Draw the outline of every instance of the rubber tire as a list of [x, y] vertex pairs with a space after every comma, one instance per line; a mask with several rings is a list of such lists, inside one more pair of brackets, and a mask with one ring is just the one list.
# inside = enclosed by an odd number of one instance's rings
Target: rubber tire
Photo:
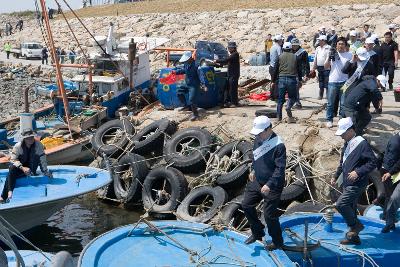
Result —
[[[377, 170], [375, 170], [368, 174], [369, 182], [371, 182], [373, 183], [376, 190], [376, 199], [383, 198], [384, 198], [385, 194], [385, 189], [384, 185], [381, 180], [381, 176], [379, 171]], [[357, 204], [357, 208], [361, 215], [362, 214], [363, 214], [365, 210], [369, 205], [367, 204], [368, 205], [360, 204], [361, 203]], [[360, 197], [359, 201], [361, 199]], [[372, 202], [374, 200], [373, 198]]]
[[[240, 210], [242, 206], [241, 204], [244, 198], [244, 195], [240, 195], [230, 201], [221, 211], [221, 221], [225, 226], [230, 227], [231, 227], [230, 224], [235, 215], [239, 208]], [[244, 226], [247, 228], [249, 228], [249, 224], [248, 223]]]
[[[115, 199], [116, 199], [116, 197], [114, 189], [114, 180], [111, 180], [113, 181], [109, 184], [97, 190], [96, 193], [98, 199], [103, 200], [104, 198]], [[98, 157], [88, 166], [102, 169], [107, 170], [106, 166], [105, 161], [102, 157]], [[109, 158], [110, 162], [112, 166], [116, 166], [119, 162], [115, 159]]]
[[117, 119], [106, 122], [100, 126], [96, 131], [91, 141], [93, 148], [101, 157], [103, 153], [110, 156], [117, 152], [121, 148], [125, 146], [129, 142], [128, 138], [125, 133], [121, 139], [114, 145], [104, 145], [102, 138], [105, 132], [112, 128], [118, 128], [126, 131], [127, 135], [132, 135], [134, 132], [134, 127], [128, 119], [121, 120]]
[[[205, 223], [212, 219], [218, 212], [220, 207], [228, 200], [228, 196], [225, 190], [221, 187], [202, 186], [194, 189], [189, 193], [181, 203], [178, 208], [176, 213], [178, 218], [184, 220], [192, 222], [198, 222]], [[192, 203], [200, 197], [204, 196], [207, 195], [211, 195], [214, 201], [212, 207], [208, 211], [197, 216], [190, 215], [189, 208]]]
[[[115, 169], [115, 173], [113, 178], [114, 182], [114, 189], [116, 197], [124, 203], [132, 203], [136, 202], [141, 199], [141, 194], [142, 188], [141, 188], [145, 178], [149, 171], [146, 161], [144, 157], [133, 153], [128, 153], [121, 158], [118, 162], [118, 167], [117, 165]], [[126, 190], [122, 185], [119, 172], [126, 170], [128, 166], [133, 169], [133, 176], [131, 177], [132, 181], [130, 187]]]
[[[144, 155], [152, 152], [162, 150], [164, 145], [165, 133], [171, 135], [175, 133], [176, 129], [176, 124], [172, 123], [167, 119], [161, 119], [150, 124], [139, 131], [134, 135], [133, 140], [135, 145], [133, 151], [138, 154]], [[141, 141], [142, 137], [154, 131], [156, 132], [149, 137]]]
[[[165, 161], [169, 164], [185, 173], [195, 173], [199, 171], [205, 167], [205, 163], [204, 158], [207, 158], [211, 150], [212, 138], [211, 134], [207, 130], [200, 128], [196, 127], [192, 127], [179, 131], [172, 136], [170, 140], [168, 140], [164, 148]], [[191, 137], [195, 137], [199, 142], [201, 147], [199, 151], [195, 151], [191, 154], [187, 156], [179, 155], [177, 151], [177, 147], [180, 141]]]
[[[144, 181], [142, 191], [142, 200], [144, 208], [147, 210], [151, 209], [150, 213], [154, 218], [161, 219], [166, 219], [172, 217], [172, 211], [175, 211], [181, 201], [184, 199], [188, 192], [188, 183], [182, 172], [174, 168], [170, 167], [167, 168], [163, 166], [154, 169], [150, 171]], [[160, 179], [165, 179], [169, 182], [170, 188], [170, 192], [171, 196], [169, 200], [166, 204], [162, 205], [154, 204], [154, 200], [152, 194], [152, 188], [155, 182]]]
[[256, 110], [255, 115], [256, 117], [261, 116], [266, 116], [270, 118], [277, 118], [277, 114], [276, 110], [270, 109], [262, 109], [260, 110]]
[[52, 267], [74, 267], [72, 255], [69, 252], [65, 251], [60, 251], [53, 257], [52, 262]]
[[[307, 189], [306, 183], [305, 185], [302, 181], [303, 180], [298, 180], [286, 187], [284, 187], [281, 196], [281, 201], [292, 201], [296, 199], [302, 195]], [[296, 178], [300, 179], [304, 178], [303, 174], [299, 165], [298, 164], [295, 168], [295, 174]], [[311, 175], [309, 171], [304, 168], [303, 167], [303, 171], [305, 176], [309, 176]]]
[[301, 203], [286, 210], [284, 214], [285, 215], [290, 215], [296, 212], [310, 212], [317, 213], [322, 209], [326, 206], [325, 205], [320, 203], [315, 203], [315, 205], [314, 206], [312, 202], [304, 202], [306, 203]]
[[[227, 173], [220, 176], [215, 180], [217, 184], [225, 189], [237, 188], [242, 186], [246, 184], [248, 178], [249, 172], [249, 168], [248, 164], [242, 164], [241, 166]], [[221, 159], [224, 155], [230, 156], [233, 148], [236, 144], [237, 149], [241, 152], [242, 157], [242, 161], [250, 161], [251, 163], [252, 157], [252, 146], [250, 142], [244, 141], [238, 142], [233, 142], [226, 144], [219, 149], [215, 154]]]

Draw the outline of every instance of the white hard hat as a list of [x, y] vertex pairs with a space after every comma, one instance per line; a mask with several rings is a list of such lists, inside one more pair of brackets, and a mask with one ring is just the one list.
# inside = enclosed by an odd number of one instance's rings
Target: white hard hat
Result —
[[250, 134], [254, 135], [258, 135], [259, 134], [269, 127], [271, 126], [271, 122], [269, 118], [266, 116], [259, 116], [254, 119], [252, 131], [251, 129]]
[[365, 44], [374, 44], [375, 43], [375, 39], [371, 37], [368, 37], [367, 39], [366, 37]]
[[273, 40], [278, 41], [282, 40], [282, 35], [280, 34], [276, 35], [273, 37]]
[[287, 50], [292, 49], [292, 44], [289, 42], [285, 42], [283, 45], [283, 49]]
[[378, 75], [377, 78], [383, 87], [387, 88], [388, 84], [388, 80], [387, 80], [386, 76], [382, 75]]
[[356, 51], [356, 53], [359, 59], [362, 61], [369, 59], [369, 54], [365, 47], [359, 47]]
[[183, 63], [189, 60], [192, 56], [192, 52], [190, 51], [185, 51], [179, 61], [179, 62]]
[[351, 117], [345, 117], [347, 118], [343, 118], [338, 121], [338, 128], [335, 134], [335, 135], [340, 136], [344, 133], [350, 128], [354, 125], [353, 124]]
[[318, 38], [318, 40], [322, 40], [326, 41], [327, 40], [327, 36], [325, 35], [320, 35]]
[[374, 42], [377, 38], [378, 40], [378, 35], [374, 34], [373, 33], [370, 37]]
[[397, 28], [395, 24], [392, 24], [388, 25], [389, 30], [390, 29], [394, 29]]
[[357, 36], [357, 32], [354, 30], [349, 32], [351, 33], [348, 35], [356, 37]]

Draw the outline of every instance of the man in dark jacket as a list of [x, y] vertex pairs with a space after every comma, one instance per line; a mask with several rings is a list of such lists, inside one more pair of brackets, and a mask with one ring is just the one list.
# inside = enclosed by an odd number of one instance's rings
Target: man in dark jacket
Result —
[[[353, 58], [345, 64], [342, 70], [342, 72], [349, 75], [349, 79], [357, 70], [357, 69], [362, 70], [358, 74], [356, 80], [360, 80], [363, 76], [370, 75], [376, 76], [379, 74], [376, 74], [377, 70], [372, 61], [370, 61], [370, 55], [365, 47], [361, 47], [357, 49], [355, 54], [353, 54]], [[361, 68], [360, 65], [365, 65]]]
[[261, 241], [263, 236], [265, 235], [264, 226], [260, 221], [255, 207], [264, 198], [264, 205], [263, 210], [268, 232], [272, 239], [272, 243], [268, 244], [266, 248], [269, 250], [274, 250], [283, 246], [282, 232], [279, 221], [279, 214], [277, 209], [280, 202], [280, 198], [285, 182], [286, 156], [286, 148], [279, 136], [273, 132], [271, 123], [269, 118], [265, 116], [260, 116], [255, 118], [251, 134], [256, 136], [253, 149], [253, 170], [249, 176], [249, 180], [244, 193], [244, 199], [242, 203], [242, 207], [246, 217], [249, 222], [252, 234], [245, 242], [247, 244], [253, 243], [257, 240]]
[[389, 77], [389, 90], [393, 90], [394, 71], [398, 66], [398, 45], [394, 40], [393, 42], [393, 37], [392, 32], [386, 32], [384, 36], [385, 37], [385, 41], [381, 44], [382, 56], [384, 75], [388, 75]]
[[385, 87], [387, 82], [384, 76], [380, 75], [378, 80], [373, 76], [364, 76], [361, 82], [360, 82], [355, 86], [348, 89], [345, 93], [345, 99], [343, 107], [344, 111], [344, 115], [347, 117], [351, 117], [354, 124], [355, 132], [356, 130], [357, 135], [362, 135], [365, 128], [369, 123], [371, 119], [371, 116], [369, 110], [369, 106], [372, 101], [374, 107], [379, 111], [382, 107], [382, 96], [379, 90], [380, 87]]
[[396, 213], [400, 205], [400, 142], [400, 133], [397, 133], [391, 137], [387, 145], [385, 153], [381, 170], [382, 180], [385, 186], [385, 193], [386, 197], [385, 202], [385, 216], [386, 224], [384, 228], [382, 229], [382, 233], [386, 233], [390, 231], [395, 229], [395, 222]]
[[365, 41], [365, 48], [367, 51], [369, 55], [369, 60], [374, 68], [374, 74], [372, 74], [376, 77], [381, 74], [382, 74], [381, 67], [380, 69], [381, 64], [380, 59], [378, 54], [374, 51], [375, 41], [372, 37], [368, 37]]
[[12, 150], [11, 155], [11, 164], [9, 168], [9, 172], [7, 176], [0, 200], [1, 203], [8, 202], [11, 200], [16, 183], [16, 179], [26, 176], [32, 175], [36, 175], [37, 168], [39, 166], [44, 175], [52, 178], [52, 173], [48, 170], [46, 157], [43, 146], [40, 142], [34, 139], [34, 131], [27, 129], [22, 132], [22, 136], [23, 140], [15, 145]]
[[376, 158], [370, 146], [366, 140], [360, 136], [356, 135], [351, 118], [344, 118], [338, 121], [338, 130], [334, 135], [341, 136], [345, 143], [341, 155], [341, 159], [335, 175], [331, 180], [331, 184], [338, 183], [343, 189], [343, 193], [336, 202], [336, 208], [343, 217], [350, 229], [350, 231], [346, 234], [346, 238], [339, 242], [344, 245], [353, 244], [357, 245], [362, 244], [358, 235], [364, 228], [362, 224], [358, 219], [356, 215], [356, 205], [361, 194], [365, 191], [368, 184], [368, 174], [376, 168]]
[[273, 85], [277, 82], [278, 86], [279, 93], [277, 107], [277, 112], [278, 120], [281, 121], [282, 119], [282, 111], [283, 105], [285, 101], [285, 96], [287, 92], [289, 98], [287, 104], [286, 110], [288, 117], [288, 123], [295, 123], [295, 120], [292, 115], [291, 109], [295, 103], [297, 99], [297, 82], [302, 76], [302, 71], [300, 62], [297, 58], [296, 55], [291, 52], [292, 46], [290, 42], [285, 42], [283, 46], [283, 53], [280, 55], [275, 67], [274, 72], [271, 78]]
[[229, 42], [228, 45], [228, 50], [230, 54], [228, 58], [216, 60], [215, 62], [224, 65], [228, 64], [228, 75], [229, 93], [230, 101], [231, 105], [227, 104], [227, 100], [228, 94], [224, 92], [224, 102], [228, 107], [232, 105], [235, 107], [239, 106], [238, 99], [238, 83], [240, 75], [240, 63], [239, 58], [240, 60], [239, 54], [237, 51], [237, 46], [235, 42]]
[[296, 56], [298, 61], [299, 61], [301, 71], [301, 75], [302, 76], [298, 77], [297, 90], [296, 102], [295, 107], [298, 108], [302, 108], [302, 105], [300, 101], [299, 91], [302, 86], [302, 81], [304, 80], [305, 81], [310, 73], [310, 66], [308, 58], [308, 53], [301, 46], [299, 39], [295, 38], [291, 41], [292, 46], [292, 50], [293, 52]]
[[[198, 73], [198, 68], [195, 63], [195, 61], [192, 56], [192, 51], [185, 51], [182, 56], [179, 62], [184, 64], [182, 68], [176, 68], [172, 71], [178, 74], [185, 74], [185, 78], [186, 86], [182, 86], [178, 88], [177, 92], [177, 96], [183, 106], [180, 111], [184, 111], [191, 110], [193, 114], [190, 120], [192, 121], [197, 120], [199, 116], [198, 113], [197, 107], [195, 103], [197, 94], [200, 89], [200, 79]], [[187, 103], [185, 95], [188, 93], [189, 95], [189, 104]]]

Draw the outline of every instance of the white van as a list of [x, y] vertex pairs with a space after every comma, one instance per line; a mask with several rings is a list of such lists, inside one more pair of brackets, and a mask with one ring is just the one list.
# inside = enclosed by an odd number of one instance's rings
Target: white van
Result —
[[43, 46], [39, 43], [35, 42], [23, 42], [25, 43], [21, 43], [20, 48], [21, 52], [21, 56], [27, 58], [25, 59], [34, 58], [41, 58]]

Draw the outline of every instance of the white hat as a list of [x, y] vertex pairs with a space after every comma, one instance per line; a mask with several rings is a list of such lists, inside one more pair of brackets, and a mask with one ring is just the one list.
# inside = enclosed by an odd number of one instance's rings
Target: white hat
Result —
[[395, 24], [392, 24], [388, 25], [388, 28], [391, 29], [397, 28]]
[[344, 133], [350, 128], [354, 125], [353, 124], [351, 117], [345, 117], [347, 118], [343, 118], [338, 121], [338, 128], [335, 134], [335, 135], [340, 136]]
[[280, 34], [276, 35], [273, 37], [273, 40], [278, 41], [282, 40], [282, 35]]
[[388, 80], [387, 80], [386, 76], [382, 75], [378, 75], [377, 78], [383, 87], [387, 88], [388, 84]]
[[371, 37], [368, 37], [367, 39], [366, 37], [365, 44], [374, 44], [375, 43], [375, 39]]
[[271, 126], [271, 122], [269, 118], [266, 116], [259, 116], [254, 119], [252, 131], [251, 129], [250, 134], [254, 135], [258, 135], [259, 134], [269, 127]]
[[182, 63], [188, 61], [192, 56], [192, 52], [190, 51], [185, 51], [179, 61], [180, 62]]
[[318, 40], [322, 40], [326, 41], [327, 40], [327, 36], [325, 35], [320, 35], [318, 38]]
[[377, 39], [378, 39], [378, 35], [374, 34], [371, 34], [370, 38], [374, 41]]
[[318, 29], [321, 31], [325, 29], [325, 26], [322, 26]]
[[358, 57], [361, 61], [368, 60], [369, 58], [369, 54], [367, 50], [363, 47], [359, 47], [356, 51], [356, 53]]
[[287, 50], [292, 49], [292, 44], [289, 42], [285, 42], [283, 45], [283, 49]]
[[295, 31], [297, 30], [293, 29], [292, 28], [291, 33], [295, 34], [297, 32]]
[[331, 31], [335, 31], [335, 28], [333, 27], [330, 28]]
[[356, 37], [357, 36], [357, 32], [354, 30], [349, 32], [351, 33], [348, 35]]

